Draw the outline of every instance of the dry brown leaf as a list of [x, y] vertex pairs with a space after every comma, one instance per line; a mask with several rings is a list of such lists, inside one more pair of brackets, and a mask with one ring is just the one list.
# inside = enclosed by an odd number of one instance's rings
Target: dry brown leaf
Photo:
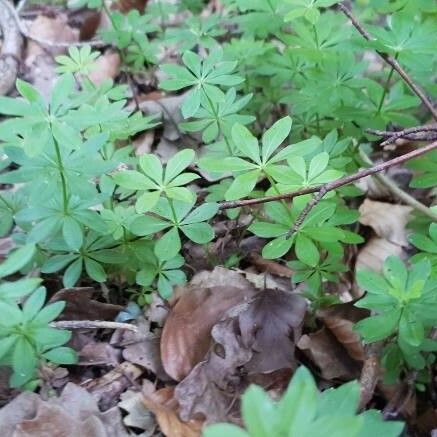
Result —
[[337, 379], [347, 380], [356, 379], [359, 375], [361, 366], [360, 363], [352, 359], [347, 352], [341, 345], [330, 331], [324, 327], [317, 332], [307, 335], [303, 335], [296, 346], [303, 351], [319, 368], [323, 378], [328, 380]]
[[98, 409], [96, 399], [84, 389], [70, 382], [64, 389], [59, 398], [52, 398], [48, 401], [43, 401], [36, 393], [22, 393], [6, 406], [0, 410], [0, 427], [2, 435], [14, 437], [44, 437], [48, 436], [65, 437], [117, 437], [127, 435], [121, 421], [121, 415], [117, 407], [103, 413]]
[[[66, 14], [58, 14], [54, 17], [48, 17], [40, 14], [29, 26], [29, 34], [39, 40], [43, 40], [52, 43], [71, 43], [78, 42], [79, 38], [79, 31], [70, 27], [68, 24], [68, 18]], [[41, 44], [30, 39], [28, 42], [27, 51], [26, 62], [29, 62], [31, 58], [43, 54], [44, 50], [48, 50], [53, 56], [59, 55], [66, 52], [67, 48], [48, 44]]]
[[161, 380], [169, 380], [168, 376], [165, 372], [162, 365], [160, 353], [160, 332], [152, 332], [150, 326], [150, 321], [141, 317], [137, 319], [136, 324], [139, 330], [136, 332], [125, 330], [119, 330], [115, 332], [111, 340], [111, 345], [124, 348], [122, 354], [124, 359], [129, 362], [139, 365], [152, 372]]
[[97, 292], [91, 287], [78, 287], [74, 288], [68, 288], [59, 290], [50, 300], [51, 302], [60, 301], [65, 301], [66, 303], [65, 309], [59, 318], [59, 320], [114, 320], [116, 316], [124, 307], [121, 306], [102, 302], [92, 299], [93, 295]]
[[353, 330], [353, 325], [363, 318], [368, 317], [369, 313], [367, 310], [355, 307], [352, 303], [348, 303], [342, 304], [333, 305], [327, 308], [323, 309], [317, 311], [317, 317], [321, 319], [327, 327], [345, 349], [351, 357], [357, 361], [364, 361], [365, 357], [365, 351], [359, 334]]
[[294, 368], [295, 364], [294, 355], [295, 344], [299, 340], [307, 305], [305, 299], [296, 294], [288, 294], [282, 291], [266, 290], [258, 294], [249, 305], [247, 309], [239, 314], [239, 323], [242, 340], [245, 346], [253, 350], [253, 358], [245, 365], [245, 369], [251, 374], [262, 373], [267, 373], [286, 368]]
[[117, 0], [116, 4], [114, 5], [117, 10], [118, 8], [121, 12], [126, 13], [133, 9], [135, 9], [142, 13], [143, 13], [145, 8], [147, 4], [147, 0]]
[[233, 414], [232, 408], [237, 406], [235, 401], [245, 387], [243, 373], [239, 371], [245, 364], [249, 362], [253, 355], [252, 351], [241, 342], [237, 317], [227, 319], [215, 325], [211, 333], [215, 343], [211, 348], [206, 359], [195, 366], [191, 373], [175, 388], [175, 396], [180, 406], [180, 416], [182, 420], [186, 421], [199, 415], [206, 418], [208, 422], [216, 422], [229, 420], [229, 416]]
[[101, 85], [105, 81], [109, 79], [114, 79], [118, 76], [120, 69], [121, 63], [121, 59], [119, 54], [115, 52], [110, 51], [106, 51], [103, 55], [96, 59], [93, 63], [93, 67], [89, 75], [89, 78], [94, 85]]
[[409, 206], [399, 205], [365, 199], [359, 208], [360, 216], [359, 223], [369, 226], [375, 231], [376, 235], [387, 240], [392, 243], [401, 246], [407, 246], [408, 244], [405, 227], [409, 220], [410, 213], [412, 212], [413, 208]]
[[161, 431], [166, 437], [200, 437], [203, 421], [199, 420], [191, 420], [184, 422], [180, 420], [177, 410], [177, 401], [173, 398], [174, 392], [173, 388], [167, 387], [157, 391], [151, 395], [144, 398], [143, 401], [146, 407], [155, 414]]
[[288, 294], [282, 291], [267, 290], [261, 292], [248, 303], [236, 306], [227, 313], [228, 317], [215, 325], [211, 333], [214, 341], [204, 361], [200, 362], [175, 389], [175, 396], [180, 405], [180, 417], [185, 420], [200, 414], [210, 422], [229, 420], [229, 416], [235, 414], [237, 405], [236, 401], [247, 384], [247, 376], [262, 373], [269, 373], [284, 369], [293, 369], [296, 365], [294, 358], [295, 339], [299, 338], [301, 325], [305, 314], [306, 302], [302, 297]]
[[194, 366], [204, 358], [209, 349], [211, 341], [211, 329], [225, 314], [231, 308], [248, 300], [255, 295], [255, 290], [243, 276], [229, 270], [217, 267], [213, 272], [202, 272], [194, 276], [187, 286], [178, 288], [172, 303], [172, 307], [163, 329], [161, 340], [161, 357], [165, 371], [176, 380], [180, 380], [187, 376]]

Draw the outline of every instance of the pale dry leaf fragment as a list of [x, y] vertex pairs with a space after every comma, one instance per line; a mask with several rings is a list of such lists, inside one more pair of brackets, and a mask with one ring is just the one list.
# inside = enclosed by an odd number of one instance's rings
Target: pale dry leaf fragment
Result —
[[332, 333], [324, 327], [317, 332], [302, 336], [296, 346], [301, 350], [317, 365], [321, 372], [323, 378], [327, 380], [337, 379], [348, 380], [354, 379], [358, 377], [361, 368], [360, 363], [352, 359], [346, 351], [337, 340]]
[[329, 307], [321, 309], [317, 311], [317, 317], [322, 320], [325, 325], [331, 332], [354, 360], [359, 361], [364, 361], [365, 357], [365, 351], [359, 334], [353, 330], [354, 324], [370, 315], [368, 310], [355, 307], [350, 301], [349, 303], [333, 305]]
[[156, 422], [152, 413], [145, 407], [144, 400], [144, 395], [140, 392], [135, 392], [131, 390], [128, 390], [120, 395], [121, 399], [117, 406], [128, 413], [123, 418], [123, 423], [128, 427], [132, 427], [144, 431], [142, 434], [143, 437], [151, 436], [154, 432], [156, 427]]
[[9, 404], [0, 410], [0, 427], [2, 435], [14, 437], [43, 437], [47, 436], [72, 437], [120, 437], [126, 435], [126, 431], [122, 423], [120, 411], [116, 407], [102, 413], [97, 406], [97, 400], [83, 388], [69, 382], [59, 398], [51, 398], [47, 401], [42, 400], [39, 396], [33, 393], [23, 393], [18, 396]]
[[120, 55], [118, 53], [111, 51], [107, 51], [93, 62], [91, 71], [89, 74], [89, 78], [93, 84], [97, 86], [109, 79], [113, 80], [117, 77], [120, 71], [121, 61]]
[[32, 21], [29, 27], [29, 35], [39, 40], [47, 41], [55, 45], [44, 44], [31, 40], [28, 41], [26, 63], [32, 60], [32, 58], [44, 53], [45, 51], [49, 51], [51, 55], [56, 56], [66, 52], [68, 47], [55, 46], [56, 43], [74, 43], [79, 41], [79, 30], [71, 28], [68, 23], [68, 18], [66, 14], [60, 13], [53, 17], [49, 17], [42, 15], [38, 15], [36, 19]]
[[148, 396], [145, 397], [143, 401], [146, 407], [155, 414], [157, 420], [161, 431], [166, 437], [200, 437], [203, 421], [201, 420], [193, 420], [183, 421], [179, 418], [178, 411], [178, 406], [177, 402], [174, 398], [174, 389], [170, 387], [165, 387]]
[[392, 243], [402, 246], [408, 246], [405, 228], [409, 220], [413, 208], [408, 206], [393, 204], [365, 199], [359, 208], [360, 215], [359, 222], [370, 227], [375, 231], [376, 235], [387, 240]]

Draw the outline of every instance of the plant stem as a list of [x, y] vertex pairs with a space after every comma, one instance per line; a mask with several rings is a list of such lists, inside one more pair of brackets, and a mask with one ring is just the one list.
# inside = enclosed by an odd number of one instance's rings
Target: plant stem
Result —
[[[382, 108], [385, 100], [385, 98], [388, 92], [390, 82], [392, 77], [395, 70], [393, 66], [392, 66], [390, 71], [388, 75], [385, 83], [383, 88], [383, 92], [378, 106], [376, 114], [380, 114]], [[394, 59], [397, 59], [398, 54], [397, 53]]]
[[307, 194], [318, 193], [319, 198], [311, 207], [309, 202], [304, 211], [308, 208], [305, 217], [310, 211], [326, 193], [342, 186], [347, 185], [358, 180], [382, 171], [393, 166], [423, 155], [433, 150], [437, 149], [437, 141], [425, 146], [380, 164], [374, 166], [370, 168], [361, 170], [353, 174], [335, 180], [327, 184], [314, 187], [307, 187], [296, 191], [277, 195], [254, 199], [246, 199], [235, 201], [228, 201], [219, 203], [219, 209], [222, 210], [265, 203], [285, 199], [290, 199]]
[[64, 168], [62, 158], [60, 151], [59, 145], [56, 139], [54, 138], [53, 138], [55, 150], [56, 152], [57, 162], [61, 180], [62, 191], [63, 201], [63, 209], [65, 214], [67, 215], [68, 211], [68, 202], [67, 185], [65, 177]]
[[210, 105], [217, 122], [219, 133], [223, 138], [225, 142], [229, 155], [232, 156], [232, 150], [228, 140], [224, 134], [222, 130], [221, 126], [219, 122], [218, 113], [215, 106], [209, 96], [205, 93], [204, 93]]

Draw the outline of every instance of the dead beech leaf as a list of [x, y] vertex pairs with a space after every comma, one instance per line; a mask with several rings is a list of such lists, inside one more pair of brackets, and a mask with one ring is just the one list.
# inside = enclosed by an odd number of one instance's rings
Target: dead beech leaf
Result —
[[45, 436], [74, 437], [115, 437], [127, 435], [121, 421], [121, 415], [117, 407], [102, 413], [98, 408], [96, 399], [84, 389], [74, 384], [68, 383], [59, 398], [52, 398], [48, 401], [43, 401], [37, 394], [24, 392], [0, 410], [0, 427], [2, 435], [16, 437], [41, 437]]
[[144, 397], [143, 401], [146, 407], [155, 414], [161, 431], [166, 437], [199, 437], [201, 434], [201, 429], [204, 421], [197, 420], [181, 421], [178, 415], [177, 409], [178, 409], [177, 401], [173, 397], [174, 392], [173, 388], [167, 387], [157, 391], [151, 395]]
[[235, 401], [246, 385], [244, 381], [243, 374], [240, 370], [253, 356], [251, 349], [245, 346], [241, 340], [237, 317], [233, 317], [217, 323], [212, 330], [212, 335], [214, 342], [205, 360], [196, 365], [190, 373], [175, 389], [175, 396], [180, 406], [180, 417], [184, 422], [198, 416], [205, 417], [208, 422], [227, 421], [232, 413], [232, 407], [236, 405]]
[[325, 325], [337, 339], [340, 344], [344, 347], [350, 356], [352, 358], [357, 361], [364, 361], [365, 357], [365, 351], [359, 334], [353, 330], [354, 324], [363, 318], [368, 317], [369, 313], [367, 310], [355, 307], [352, 303], [348, 303], [344, 304], [337, 304], [317, 311], [317, 317], [323, 321]]
[[160, 337], [159, 332], [152, 332], [150, 326], [150, 322], [140, 316], [136, 322], [138, 328], [138, 332], [123, 330], [119, 330], [115, 332], [111, 340], [111, 345], [123, 348], [122, 357], [127, 361], [143, 367], [152, 372], [161, 380], [169, 380], [168, 376], [165, 372], [162, 365], [160, 353]]
[[[79, 38], [79, 31], [70, 27], [68, 24], [68, 18], [66, 14], [59, 13], [53, 18], [42, 15], [38, 15], [36, 19], [32, 21], [29, 27], [29, 34], [39, 40], [47, 41], [50, 43], [71, 43], [78, 42]], [[27, 62], [33, 57], [43, 54], [44, 50], [48, 50], [53, 56], [59, 55], [66, 52], [67, 48], [48, 44], [43, 44], [30, 39], [29, 38], [27, 49]]]
[[58, 320], [114, 320], [116, 316], [124, 307], [121, 306], [102, 302], [92, 299], [93, 295], [97, 292], [91, 287], [76, 287], [58, 290], [50, 300], [51, 302], [62, 301], [66, 302], [65, 308]]
[[245, 345], [253, 350], [253, 358], [245, 365], [245, 369], [251, 374], [262, 373], [268, 373], [282, 369], [295, 367], [294, 353], [295, 345], [299, 339], [307, 305], [305, 299], [296, 294], [288, 294], [282, 291], [266, 290], [259, 293], [248, 306], [247, 310], [241, 312], [238, 317], [242, 340]]
[[200, 414], [210, 422], [229, 420], [229, 415], [238, 414], [236, 401], [248, 383], [247, 376], [263, 373], [270, 373], [283, 369], [293, 369], [296, 364], [294, 359], [295, 341], [300, 337], [300, 329], [306, 309], [306, 301], [300, 296], [288, 294], [282, 291], [267, 290], [258, 293], [250, 302], [236, 306], [228, 311], [227, 317], [213, 327], [211, 334], [214, 341], [205, 359], [194, 367], [190, 374], [175, 388], [175, 396], [179, 403], [181, 420], [187, 420]]
[[408, 244], [405, 228], [408, 222], [410, 214], [413, 208], [409, 206], [399, 205], [365, 199], [359, 208], [360, 216], [359, 223], [369, 226], [375, 231], [376, 235], [387, 240], [392, 243], [401, 246], [407, 246]]
[[107, 51], [93, 62], [93, 67], [89, 75], [89, 78], [94, 85], [100, 85], [108, 79], [115, 79], [118, 75], [120, 70], [121, 60], [120, 56], [117, 52]]
[[161, 340], [161, 357], [164, 368], [168, 375], [177, 380], [183, 379], [205, 356], [209, 349], [211, 342], [211, 329], [225, 314], [231, 308], [248, 300], [255, 295], [255, 290], [243, 276], [228, 269], [218, 268], [211, 272], [202, 272], [194, 276], [189, 285], [177, 289], [175, 296], [171, 303], [172, 307], [163, 329]]
[[355, 379], [359, 376], [361, 367], [360, 363], [352, 359], [346, 351], [330, 331], [323, 327], [317, 332], [302, 336], [296, 346], [303, 351], [319, 368], [324, 379], [329, 380], [335, 379], [348, 380]]

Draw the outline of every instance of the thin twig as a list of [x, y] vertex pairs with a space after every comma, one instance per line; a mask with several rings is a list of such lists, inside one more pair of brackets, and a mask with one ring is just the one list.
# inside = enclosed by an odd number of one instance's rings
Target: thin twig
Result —
[[[420, 126], [408, 128], [404, 129], [400, 131], [382, 131], [378, 130], [366, 129], [366, 132], [379, 136], [387, 138], [379, 145], [384, 146], [394, 143], [397, 139], [404, 138], [409, 140], [426, 141], [433, 141], [437, 139], [437, 125], [430, 125], [428, 126]], [[423, 135], [427, 132], [433, 132], [433, 134], [427, 135]]]
[[[424, 146], [424, 147], [407, 153], [380, 164], [378, 164], [370, 168], [361, 170], [353, 174], [335, 180], [325, 185], [313, 187], [305, 188], [292, 192], [284, 193], [279, 195], [267, 196], [261, 198], [232, 201], [228, 201], [219, 203], [219, 209], [222, 210], [259, 204], [286, 199], [290, 199], [307, 194], [318, 193], [324, 192], [323, 193], [319, 200], [328, 192], [366, 177], [382, 171], [393, 166], [423, 155], [432, 150], [437, 149], [437, 141]], [[306, 216], [315, 205], [314, 203], [306, 214]]]
[[[431, 113], [434, 119], [437, 120], [437, 110], [421, 88], [417, 85], [415, 83], [399, 63], [396, 59], [386, 53], [376, 50], [376, 53], [399, 74], [412, 91], [416, 94]], [[360, 22], [355, 18], [350, 9], [340, 2], [337, 6], [337, 8], [346, 15], [357, 30], [366, 40], [371, 41], [374, 39], [364, 28]]]
[[[377, 180], [383, 185], [389, 189], [392, 194], [407, 205], [408, 205], [427, 216], [431, 218], [432, 220], [437, 222], [437, 213], [433, 212], [432, 210], [396, 185], [394, 181], [387, 176], [381, 173], [379, 173], [374, 175]], [[370, 165], [374, 165], [371, 159], [360, 149], [359, 153], [364, 162]]]
[[129, 330], [134, 332], [138, 332], [138, 327], [134, 325], [125, 323], [106, 321], [79, 320], [77, 321], [56, 321], [51, 323], [50, 325], [55, 328], [66, 329], [120, 329]]

